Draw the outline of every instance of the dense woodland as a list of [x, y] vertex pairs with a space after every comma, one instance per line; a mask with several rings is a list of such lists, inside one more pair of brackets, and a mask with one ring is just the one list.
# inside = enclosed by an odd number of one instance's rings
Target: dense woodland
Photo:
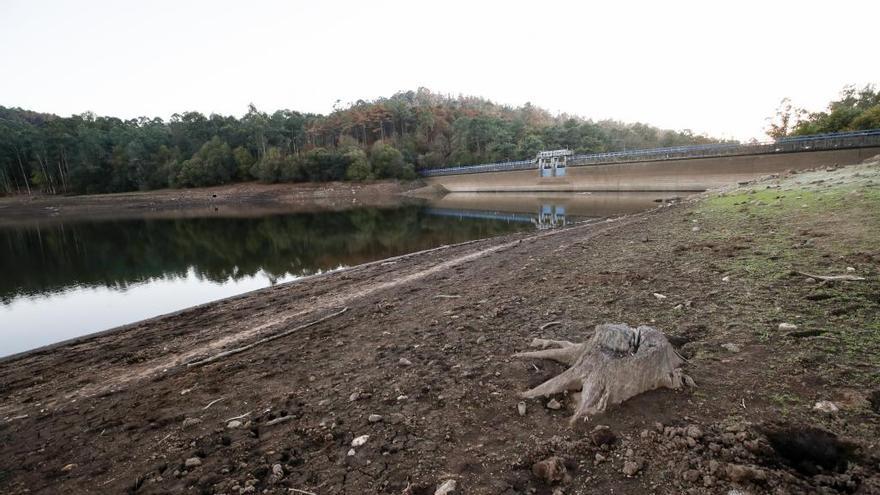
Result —
[[795, 135], [805, 135], [849, 131], [876, 129], [880, 128], [880, 92], [872, 85], [867, 85], [859, 90], [854, 86], [846, 86], [841, 92], [839, 99], [831, 102], [825, 111], [811, 113], [794, 107], [788, 98], [783, 99], [775, 115], [771, 120], [767, 132], [769, 136], [776, 138]]
[[418, 169], [529, 158], [544, 149], [568, 148], [580, 153], [712, 142], [710, 138], [691, 133], [662, 130], [642, 123], [628, 124], [615, 121], [593, 121], [566, 115], [554, 115], [530, 104], [515, 108], [474, 97], [439, 95], [422, 88], [371, 101], [358, 101], [325, 116], [281, 110], [268, 114], [251, 106], [242, 118], [194, 112], [173, 115], [169, 120], [144, 117], [126, 120], [87, 113], [65, 117], [0, 106], [0, 193], [106, 193], [174, 187], [195, 187], [258, 179], [265, 182], [294, 181], [365, 180], [388, 178], [414, 178]]

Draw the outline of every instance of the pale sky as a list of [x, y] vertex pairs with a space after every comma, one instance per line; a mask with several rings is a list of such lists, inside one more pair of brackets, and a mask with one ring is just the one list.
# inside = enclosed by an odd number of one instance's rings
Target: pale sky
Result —
[[785, 95], [807, 110], [821, 110], [847, 84], [880, 83], [877, 31], [880, 1], [827, 2], [797, 1], [602, 1], [396, 1], [376, 0], [296, 1], [0, 0], [0, 104], [66, 115], [88, 111], [125, 118], [147, 115], [165, 118], [186, 110], [242, 116], [251, 102], [267, 112], [282, 108], [328, 114], [337, 98], [344, 103], [383, 96], [423, 86], [442, 93], [484, 96], [500, 103], [519, 105], [529, 101], [554, 113], [565, 112], [595, 119], [611, 118], [742, 139], [764, 136], [765, 121]]

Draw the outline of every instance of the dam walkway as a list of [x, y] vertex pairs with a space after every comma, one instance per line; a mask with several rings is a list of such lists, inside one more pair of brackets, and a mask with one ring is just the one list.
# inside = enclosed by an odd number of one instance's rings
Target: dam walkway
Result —
[[[633, 150], [574, 155], [567, 157], [567, 166], [576, 167], [634, 162], [650, 162], [668, 160], [680, 160], [692, 158], [707, 158], [756, 155], [772, 155], [790, 153], [825, 151], [880, 147], [880, 129], [823, 134], [782, 138], [773, 141], [742, 143], [723, 143]], [[425, 177], [531, 170], [536, 169], [538, 165], [537, 159], [523, 160], [422, 170], [418, 173]]]

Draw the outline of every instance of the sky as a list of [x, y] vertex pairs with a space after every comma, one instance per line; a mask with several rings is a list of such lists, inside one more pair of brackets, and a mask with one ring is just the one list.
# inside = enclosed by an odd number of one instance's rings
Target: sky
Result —
[[0, 0], [0, 104], [66, 116], [87, 111], [124, 118], [170, 115], [187, 110], [241, 116], [251, 102], [264, 112], [283, 108], [328, 114], [336, 104], [372, 99], [422, 87], [444, 94], [480, 96], [514, 106], [529, 102], [557, 113], [575, 114], [596, 120], [608, 118], [737, 139], [765, 138], [766, 118], [773, 114], [783, 96], [809, 111], [822, 110], [846, 84], [880, 84], [880, 63], [876, 33], [880, 2], [747, 1], [520, 1], [259, 0], [237, 1], [157, 0]]

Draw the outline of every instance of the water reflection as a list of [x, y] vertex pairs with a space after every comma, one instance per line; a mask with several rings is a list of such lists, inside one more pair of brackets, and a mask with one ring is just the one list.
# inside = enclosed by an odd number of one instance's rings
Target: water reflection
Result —
[[625, 213], [653, 206], [653, 196], [635, 198], [618, 195], [554, 195], [451, 194], [422, 203], [392, 207], [297, 213], [276, 213], [253, 217], [220, 213], [203, 217], [55, 220], [0, 227], [0, 350], [0, 356], [62, 340], [320, 272], [453, 243], [519, 231], [557, 227], [579, 219]]

